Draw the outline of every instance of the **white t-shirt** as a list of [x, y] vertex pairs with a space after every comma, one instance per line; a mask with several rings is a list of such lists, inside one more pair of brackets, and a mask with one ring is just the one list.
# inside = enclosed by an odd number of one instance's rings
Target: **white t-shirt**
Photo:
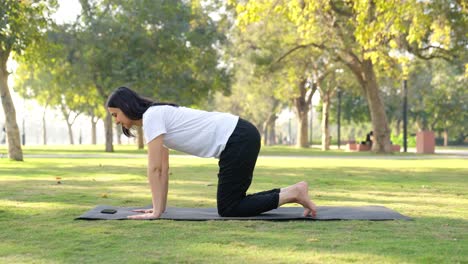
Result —
[[200, 157], [213, 157], [218, 158], [224, 149], [229, 138], [233, 132], [237, 124], [239, 117], [228, 113], [210, 112], [183, 107], [175, 107], [167, 105], [152, 106], [144, 113], [142, 121], [146, 144], [160, 135], [164, 134], [164, 138], [163, 142], [166, 147]]

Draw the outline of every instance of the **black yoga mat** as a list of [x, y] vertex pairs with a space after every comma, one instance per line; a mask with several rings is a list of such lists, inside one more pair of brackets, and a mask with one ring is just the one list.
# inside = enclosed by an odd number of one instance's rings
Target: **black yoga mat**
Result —
[[[318, 206], [316, 218], [303, 216], [303, 207], [281, 207], [254, 217], [222, 217], [218, 215], [216, 208], [185, 208], [169, 207], [159, 219], [176, 220], [198, 221], [211, 220], [272, 220], [276, 221], [285, 220], [377, 220], [412, 220], [410, 218], [383, 206]], [[75, 219], [90, 220], [122, 220], [127, 219], [127, 216], [139, 214], [131, 210], [143, 208], [139, 207], [119, 207], [99, 205]], [[111, 210], [111, 213], [101, 213], [104, 209]], [[112, 209], [117, 212], [112, 213]]]

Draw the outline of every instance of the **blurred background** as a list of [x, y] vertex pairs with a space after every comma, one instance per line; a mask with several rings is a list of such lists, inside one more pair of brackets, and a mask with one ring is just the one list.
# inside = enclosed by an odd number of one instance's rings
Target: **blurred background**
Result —
[[112, 144], [136, 144], [143, 148], [141, 141], [123, 137], [119, 128], [113, 126], [103, 106], [110, 92], [120, 86], [127, 86], [153, 99], [206, 110], [230, 112], [252, 121], [262, 133], [264, 145], [292, 145], [302, 148], [315, 146], [327, 151], [332, 146], [364, 141], [368, 132], [373, 131], [375, 139], [374, 151], [386, 152], [391, 144], [412, 147], [416, 145], [415, 134], [420, 131], [430, 131], [434, 133], [437, 146], [466, 145], [468, 132], [467, 57], [467, 4], [463, 1], [335, 1], [196, 1], [102, 0], [16, 1], [6, 0], [1, 3], [0, 48], [3, 111], [0, 112], [0, 144], [8, 144], [7, 133], [12, 138], [11, 145], [86, 144], [106, 144], [106, 151], [113, 151]]

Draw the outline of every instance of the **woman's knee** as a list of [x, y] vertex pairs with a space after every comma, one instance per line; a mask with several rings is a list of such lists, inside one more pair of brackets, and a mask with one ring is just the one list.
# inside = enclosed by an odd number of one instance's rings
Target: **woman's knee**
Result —
[[218, 209], [218, 214], [222, 217], [230, 217], [234, 216], [232, 211], [230, 208], [226, 208], [220, 207], [218, 205], [217, 211]]

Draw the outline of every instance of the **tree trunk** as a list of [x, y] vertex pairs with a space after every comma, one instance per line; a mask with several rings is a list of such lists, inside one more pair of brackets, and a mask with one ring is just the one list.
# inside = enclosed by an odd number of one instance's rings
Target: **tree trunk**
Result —
[[276, 113], [270, 113], [270, 114], [263, 124], [263, 144], [266, 145], [271, 145], [275, 144], [276, 141], [275, 124], [277, 117]]
[[112, 117], [110, 113], [108, 112], [107, 111], [106, 117], [104, 121], [105, 131], [105, 151], [108, 152], [114, 152], [113, 145], [113, 136], [112, 121]]
[[8, 76], [9, 74], [7, 70], [6, 63], [9, 55], [2, 52], [0, 52], [0, 96], [5, 116], [5, 126], [7, 137], [8, 151], [8, 155], [10, 159], [17, 161], [23, 161], [23, 155], [21, 147], [20, 134], [16, 118], [16, 113], [13, 101], [9, 90], [8, 83]]
[[304, 78], [299, 81], [298, 88], [300, 94], [298, 97], [294, 98], [293, 101], [295, 108], [295, 112], [297, 116], [298, 120], [297, 139], [296, 146], [300, 148], [309, 148], [308, 135], [308, 114], [310, 102], [307, 101], [306, 94], [307, 90], [306, 85], [308, 79]]
[[443, 133], [444, 143], [443, 143], [446, 148], [448, 145], [448, 130], [446, 129], [444, 129]]
[[272, 145], [276, 144], [276, 134], [275, 125], [277, 117], [276, 115], [277, 114], [273, 115], [272, 116], [270, 119], [267, 127], [269, 132], [268, 133], [268, 139], [267, 141], [268, 145]]
[[122, 134], [123, 134], [121, 125], [115, 127], [116, 136], [117, 144], [120, 145], [122, 144], [122, 142], [121, 138]]
[[144, 139], [143, 130], [141, 126], [140, 126], [138, 127], [137, 128], [137, 143], [138, 149], [144, 149], [144, 142], [143, 137]]
[[401, 118], [398, 118], [396, 122], [396, 126], [395, 135], [398, 136], [400, 135], [401, 129], [401, 122], [402, 122]]
[[47, 138], [46, 121], [46, 116], [47, 104], [44, 108], [44, 109], [42, 117], [42, 133], [43, 145], [47, 145]]
[[264, 121], [262, 126], [263, 142], [264, 145], [272, 145], [276, 143], [275, 123], [277, 118], [277, 109], [280, 103], [278, 99], [272, 98], [271, 97], [272, 103], [270, 107], [270, 112], [268, 116], [265, 121]]
[[358, 81], [365, 94], [367, 100], [372, 123], [374, 139], [372, 149], [374, 152], [391, 153], [390, 131], [384, 105], [379, 94], [379, 87], [376, 78], [373, 65], [370, 59], [364, 59], [361, 61], [355, 54], [348, 50], [346, 53], [341, 53], [340, 58], [353, 73]]
[[390, 130], [388, 124], [387, 118], [384, 105], [382, 101], [379, 93], [379, 89], [376, 78], [372, 62], [369, 60], [364, 60], [363, 65], [363, 72], [366, 82], [365, 88], [370, 111], [373, 129], [374, 141], [372, 145], [372, 150], [376, 152], [388, 153], [391, 152], [390, 134]]
[[262, 126], [263, 128], [262, 134], [264, 135], [262, 137], [263, 141], [263, 145], [268, 145], [268, 140], [267, 140], [269, 135], [268, 132], [269, 134], [268, 127], [268, 117], [267, 120], [264, 121]]
[[[110, 113], [109, 113], [106, 108], [106, 116], [104, 120], [105, 138], [105, 151], [108, 152], [112, 152], [114, 151], [113, 146], [113, 135], [112, 126], [113, 128], [112, 121], [112, 117]], [[101, 96], [106, 100], [107, 96], [102, 86], [97, 83], [96, 78], [94, 81], [96, 88]]]
[[72, 145], [74, 145], [74, 139], [72, 127], [72, 123], [71, 125], [70, 122], [69, 123], [67, 119], [68, 134], [69, 136], [69, 143]]
[[61, 106], [61, 110], [64, 118], [67, 124], [69, 139], [69, 143], [72, 145], [74, 145], [74, 139], [73, 135], [72, 126], [73, 122], [70, 122], [70, 113], [67, 109], [64, 103], [62, 103]]
[[330, 92], [328, 91], [324, 91], [321, 93], [322, 101], [322, 120], [321, 124], [322, 132], [322, 142], [321, 149], [325, 151], [330, 149], [330, 142], [329, 121], [329, 117], [330, 97]]
[[307, 110], [303, 109], [299, 112], [298, 113], [298, 123], [297, 136], [298, 140], [297, 143], [297, 147], [304, 148], [308, 148], [309, 146], [308, 133], [308, 106], [307, 108], [306, 106]]
[[372, 123], [374, 139], [372, 149], [374, 152], [389, 153], [391, 152], [390, 131], [384, 105], [379, 94], [379, 87], [376, 78], [372, 62], [368, 59], [362, 61], [359, 61], [355, 55], [351, 53], [345, 55], [348, 59], [345, 60], [346, 65], [348, 66], [356, 77], [364, 91], [367, 100]]
[[91, 119], [91, 144], [95, 145], [97, 144], [96, 135], [97, 132], [95, 131], [97, 130], [96, 127], [98, 119], [95, 122], [94, 118], [96, 117], [92, 116]]

